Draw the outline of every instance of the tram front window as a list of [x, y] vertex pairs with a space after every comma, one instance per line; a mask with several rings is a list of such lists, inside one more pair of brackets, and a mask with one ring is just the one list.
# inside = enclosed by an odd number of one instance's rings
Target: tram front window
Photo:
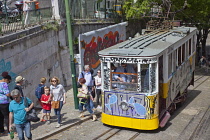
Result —
[[137, 74], [136, 70], [137, 66], [136, 64], [128, 64], [124, 63], [118, 64], [113, 64], [112, 62], [111, 67], [111, 80], [112, 78], [111, 85], [111, 89], [114, 90], [119, 90], [136, 91], [137, 89]]
[[106, 90], [125, 91], [137, 91], [141, 93], [151, 93], [156, 91], [156, 85], [157, 87], [156, 80], [156, 71], [157, 63], [147, 64], [134, 64], [116, 63], [112, 63], [108, 65], [109, 64], [105, 62], [104, 64], [103, 62], [103, 88]]

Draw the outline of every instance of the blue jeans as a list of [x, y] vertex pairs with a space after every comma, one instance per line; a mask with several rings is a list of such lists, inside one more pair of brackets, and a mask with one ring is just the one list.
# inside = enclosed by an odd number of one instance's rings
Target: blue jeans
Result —
[[81, 112], [85, 111], [83, 110], [83, 106], [87, 109], [90, 114], [93, 114], [93, 112], [91, 108], [90, 107], [90, 99], [82, 99], [79, 104], [79, 111]]
[[25, 131], [25, 134], [28, 139], [32, 139], [31, 126], [30, 122], [26, 122], [22, 124], [15, 124], [16, 130], [18, 134], [19, 140], [25, 140], [24, 136], [24, 132], [22, 131]]
[[58, 109], [54, 109], [55, 116], [56, 114], [57, 116], [59, 125], [61, 122], [61, 110], [63, 105], [63, 101], [60, 101], [59, 106], [59, 108]]
[[94, 108], [94, 104], [92, 100], [90, 99], [89, 105], [90, 103], [90, 109], [92, 110]]
[[[89, 102], [89, 105], [91, 110], [94, 108], [94, 104], [92, 100], [90, 98]], [[92, 86], [88, 86], [88, 91], [90, 95], [92, 91]]]

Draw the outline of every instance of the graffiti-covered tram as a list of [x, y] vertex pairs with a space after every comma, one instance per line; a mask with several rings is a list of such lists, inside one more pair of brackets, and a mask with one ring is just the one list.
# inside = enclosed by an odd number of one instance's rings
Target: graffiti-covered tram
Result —
[[170, 116], [169, 110], [174, 106], [174, 104], [184, 99], [188, 86], [193, 85], [194, 78], [195, 62], [196, 28], [190, 27], [178, 27], [173, 29], [161, 30], [157, 30], [123, 42], [101, 51], [98, 53], [100, 57], [102, 74], [103, 109], [102, 116], [102, 123], [110, 125], [124, 127], [143, 130], [153, 130], [158, 128], [159, 126], [164, 127]]

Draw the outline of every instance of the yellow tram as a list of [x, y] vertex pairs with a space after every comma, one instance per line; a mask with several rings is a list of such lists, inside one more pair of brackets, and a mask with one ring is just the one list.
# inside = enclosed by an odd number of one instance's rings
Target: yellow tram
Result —
[[170, 110], [174, 108], [177, 103], [183, 101], [186, 97], [186, 93], [188, 86], [193, 85], [194, 83], [196, 36], [197, 28], [189, 27], [178, 27], [173, 29], [157, 30], [128, 40], [98, 52], [100, 57], [102, 74], [102, 100], [103, 105], [102, 120], [103, 124], [143, 130], [153, 130], [159, 127], [164, 127], [170, 116]]

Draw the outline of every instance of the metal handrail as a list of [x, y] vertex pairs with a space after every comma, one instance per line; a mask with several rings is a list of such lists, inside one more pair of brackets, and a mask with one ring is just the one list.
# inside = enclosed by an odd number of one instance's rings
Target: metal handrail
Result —
[[46, 8], [42, 8], [34, 10], [29, 10], [26, 12], [11, 13], [5, 14], [1, 14], [0, 21], [0, 34], [3, 35], [10, 33], [15, 32], [19, 30], [24, 29], [28, 27], [33, 27], [31, 26], [42, 24], [50, 21], [55, 20], [52, 16], [52, 7], [44, 7]]

